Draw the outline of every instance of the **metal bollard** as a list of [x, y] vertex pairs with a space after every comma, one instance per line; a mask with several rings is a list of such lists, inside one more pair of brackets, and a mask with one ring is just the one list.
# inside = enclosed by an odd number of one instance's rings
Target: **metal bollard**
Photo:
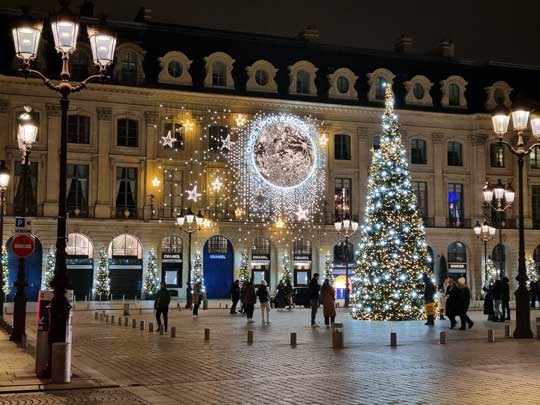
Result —
[[332, 347], [336, 349], [340, 349], [343, 348], [343, 342], [344, 338], [343, 329], [343, 323], [334, 323], [332, 326]]
[[126, 327], [128, 327], [129, 322], [129, 318], [127, 317], [125, 317], [124, 322], [125, 320], [124, 325]]
[[488, 329], [488, 342], [490, 343], [494, 343], [495, 341], [494, 330], [492, 329]]
[[444, 332], [440, 332], [440, 344], [446, 344], [446, 332], [442, 331]]
[[142, 320], [140, 322], [140, 330], [144, 330], [145, 328], [145, 322], [146, 321]]
[[225, 309], [228, 309], [228, 304], [225, 304]]
[[128, 316], [129, 315], [130, 305], [129, 303], [125, 303], [123, 306], [123, 314], [124, 316]]
[[396, 347], [397, 345], [397, 333], [393, 332], [391, 332], [390, 337], [390, 346], [392, 347]]
[[99, 316], [99, 320], [102, 321], [103, 321], [104, 316], [103, 313], [100, 313]]
[[98, 320], [99, 316], [98, 312], [95, 312], [95, 320]]
[[204, 333], [204, 340], [210, 340], [210, 330], [209, 328], [205, 328]]
[[139, 308], [139, 314], [142, 315], [142, 308]]
[[109, 321], [109, 315], [107, 315], [109, 314], [105, 315], [105, 322], [108, 323]]
[[510, 325], [506, 324], [505, 327], [505, 337], [510, 337]]
[[172, 326], [170, 330], [170, 337], [172, 338], [176, 337], [176, 327], [174, 326]]
[[149, 325], [148, 330], [149, 332], [153, 332], [154, 330], [154, 326], [153, 322], [150, 322]]
[[251, 331], [248, 331], [247, 338], [247, 342], [248, 344], [252, 344], [253, 342], [253, 331], [249, 330]]
[[540, 340], [540, 325], [537, 325], [537, 340]]
[[297, 342], [297, 334], [295, 333], [290, 333], [290, 345], [292, 346], [296, 346]]
[[115, 316], [113, 315], [111, 315], [111, 325], [115, 323]]
[[540, 317], [536, 317], [536, 324], [540, 324]]
[[120, 317], [118, 317], [118, 326], [121, 326], [122, 324], [122, 318]]
[[137, 323], [136, 319], [133, 319], [132, 322], [132, 328], [136, 328], [137, 327]]
[[219, 304], [219, 309], [221, 309], [222, 305], [220, 301]]
[[159, 327], [159, 333], [160, 335], [164, 335], [164, 327], [165, 326], [161, 325]]

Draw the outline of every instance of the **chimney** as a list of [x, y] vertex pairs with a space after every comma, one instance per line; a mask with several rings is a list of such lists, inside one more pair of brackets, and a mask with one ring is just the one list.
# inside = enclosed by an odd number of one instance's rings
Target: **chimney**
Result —
[[437, 52], [436, 52], [438, 56], [449, 58], [455, 57], [455, 47], [453, 42], [449, 40], [442, 40], [439, 44]]
[[298, 34], [298, 37], [305, 40], [306, 41], [314, 41], [314, 42], [319, 40], [319, 31], [316, 27], [307, 26], [305, 29]]
[[135, 18], [135, 22], [145, 22], [147, 23], [151, 21], [152, 17], [152, 9], [145, 8], [143, 5], [138, 11]]
[[413, 38], [410, 37], [406, 35], [401, 35], [397, 40], [394, 45], [394, 52], [408, 54], [412, 52], [413, 44]]

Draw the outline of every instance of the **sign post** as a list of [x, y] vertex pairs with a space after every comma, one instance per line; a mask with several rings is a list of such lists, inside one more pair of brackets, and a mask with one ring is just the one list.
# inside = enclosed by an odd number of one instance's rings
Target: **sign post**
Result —
[[13, 254], [20, 258], [24, 258], [30, 256], [34, 252], [35, 248], [35, 241], [34, 237], [30, 234], [26, 233], [20, 233], [15, 236], [12, 241], [11, 245]]

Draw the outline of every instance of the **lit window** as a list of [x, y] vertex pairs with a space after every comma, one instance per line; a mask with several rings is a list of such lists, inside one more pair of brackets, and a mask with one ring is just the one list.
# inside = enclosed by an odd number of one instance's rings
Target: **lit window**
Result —
[[498, 144], [491, 144], [490, 147], [490, 166], [494, 168], [503, 168], [504, 166], [504, 150], [502, 146]]
[[448, 183], [448, 225], [451, 227], [464, 227], [464, 205], [463, 184], [453, 183]]

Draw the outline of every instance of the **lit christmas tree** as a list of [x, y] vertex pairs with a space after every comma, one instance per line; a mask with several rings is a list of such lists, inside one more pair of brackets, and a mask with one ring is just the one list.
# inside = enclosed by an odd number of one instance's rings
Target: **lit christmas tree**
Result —
[[330, 284], [333, 284], [334, 280], [333, 273], [333, 263], [332, 258], [330, 252], [327, 252], [325, 259], [325, 269], [324, 278], [329, 280]]
[[204, 294], [205, 290], [204, 275], [201, 256], [200, 252], [196, 252], [195, 260], [193, 264], [192, 275], [192, 277], [191, 282], [193, 286], [197, 283], [200, 282], [202, 283], [202, 291]]
[[95, 292], [99, 297], [108, 296], [110, 292], [110, 283], [108, 265], [108, 260], [106, 252], [103, 247], [100, 252], [99, 262], [96, 277], [96, 283]]
[[250, 276], [248, 266], [248, 258], [247, 254], [244, 250], [241, 255], [240, 269], [239, 272], [239, 279], [241, 283], [247, 282], [250, 278]]
[[46, 262], [45, 277], [44, 284], [45, 288], [50, 289], [50, 284], [54, 276], [54, 272], [56, 257], [55, 258], [56, 253], [56, 249], [52, 247], [48, 250]]
[[291, 270], [290, 259], [289, 255], [287, 251], [285, 251], [282, 258], [282, 271], [280, 277], [281, 281], [282, 279], [285, 285], [288, 282], [292, 284], [292, 277]]
[[2, 255], [0, 260], [2, 261], [3, 283], [2, 287], [5, 295], [6, 296], [10, 293], [9, 278], [9, 277], [8, 254], [6, 249], [4, 246], [2, 249]]
[[374, 151], [368, 181], [368, 191], [364, 222], [361, 231], [361, 238], [358, 265], [353, 277], [353, 291], [351, 295], [353, 319], [384, 320], [410, 320], [424, 317], [423, 302], [423, 292], [424, 284], [421, 278], [423, 271], [431, 277], [427, 256], [427, 247], [422, 219], [417, 213], [416, 200], [409, 178], [406, 150], [402, 144], [397, 117], [394, 113], [394, 99], [392, 90], [388, 85], [386, 92], [380, 149]]
[[153, 248], [149, 250], [148, 262], [147, 267], [145, 275], [145, 282], [144, 289], [145, 287], [145, 292], [152, 295], [156, 293], [159, 288], [159, 280], [157, 272], [157, 257], [156, 252]]
[[536, 281], [538, 278], [538, 273], [536, 265], [536, 263], [532, 257], [528, 257], [527, 260], [527, 276], [528, 278], [527, 283], [527, 287], [529, 287], [531, 281]]

